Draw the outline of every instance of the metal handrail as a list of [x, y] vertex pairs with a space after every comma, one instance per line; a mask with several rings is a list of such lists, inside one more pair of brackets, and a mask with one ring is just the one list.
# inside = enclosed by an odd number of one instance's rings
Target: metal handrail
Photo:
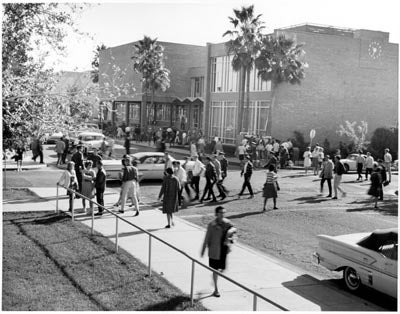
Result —
[[[155, 235], [148, 231], [136, 225], [115, 213], [103, 206], [74, 190], [69, 188], [63, 187], [65, 189], [78, 195], [82, 198], [86, 199], [90, 202], [97, 206], [102, 208], [108, 212], [116, 217], [116, 242], [115, 249], [118, 254], [118, 219], [119, 219], [132, 226], [149, 235], [149, 258], [148, 273], [151, 277], [151, 238], [154, 238], [171, 248], [180, 253], [192, 261], [191, 284], [191, 303], [193, 306], [194, 271], [195, 263], [196, 263], [214, 273], [216, 273], [223, 278], [245, 290], [253, 295], [253, 311], [257, 311], [257, 297], [263, 300], [284, 311], [289, 311], [288, 309], [282, 306], [267, 298], [255, 291], [249, 288], [233, 279], [214, 269], [192, 257], [185, 252], [176, 247]], [[58, 199], [59, 195], [58, 190], [59, 185], [57, 182], [57, 190], [56, 211], [58, 214]], [[91, 232], [93, 235], [94, 216], [94, 212], [92, 209], [92, 227]], [[74, 210], [72, 207], [72, 219], [74, 222]]]

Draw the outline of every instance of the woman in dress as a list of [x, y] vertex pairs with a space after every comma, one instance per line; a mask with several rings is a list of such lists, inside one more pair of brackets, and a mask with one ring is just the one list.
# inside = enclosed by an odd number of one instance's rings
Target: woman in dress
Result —
[[173, 168], [167, 168], [165, 172], [166, 172], [159, 195], [159, 201], [163, 196], [163, 203], [162, 212], [167, 214], [167, 219], [168, 225], [164, 228], [169, 228], [174, 225], [173, 218], [173, 213], [178, 211], [180, 185], [179, 180], [176, 176], [173, 175]]
[[263, 192], [264, 201], [263, 212], [267, 211], [266, 210], [267, 201], [269, 198], [273, 198], [273, 202], [274, 206], [273, 209], [278, 209], [276, 206], [277, 191], [279, 190], [279, 187], [277, 179], [278, 177], [276, 173], [274, 172], [275, 168], [273, 164], [269, 165], [268, 169], [266, 173], [266, 181], [264, 185]]
[[[90, 199], [94, 198], [94, 193], [95, 189], [94, 188], [94, 182], [96, 175], [95, 171], [91, 168], [93, 164], [91, 160], [87, 160], [84, 164], [85, 169], [82, 172], [82, 185], [81, 194], [86, 197]], [[86, 212], [86, 199], [82, 197], [82, 201], [83, 209], [87, 214], [91, 214], [93, 211], [93, 202], [89, 200], [89, 204], [90, 210]]]
[[311, 158], [312, 154], [311, 151], [311, 147], [307, 147], [307, 149], [304, 153], [303, 155], [304, 161], [305, 174], [307, 175], [308, 171], [311, 166]]
[[380, 196], [382, 189], [382, 180], [381, 173], [380, 173], [382, 169], [376, 164], [374, 164], [373, 169], [373, 171], [370, 177], [371, 183], [370, 190], [369, 188], [368, 194], [372, 196], [375, 204], [374, 208], [376, 209], [378, 208], [377, 203], [379, 195]]
[[74, 192], [72, 192], [78, 190], [79, 186], [78, 187], [78, 182], [75, 170], [74, 171], [75, 166], [74, 162], [70, 161], [67, 165], [67, 169], [64, 171], [57, 184], [63, 186], [64, 188], [68, 188], [72, 189], [74, 191], [66, 190], [69, 197], [69, 211], [72, 211], [73, 207], [73, 202], [75, 197], [75, 193]]

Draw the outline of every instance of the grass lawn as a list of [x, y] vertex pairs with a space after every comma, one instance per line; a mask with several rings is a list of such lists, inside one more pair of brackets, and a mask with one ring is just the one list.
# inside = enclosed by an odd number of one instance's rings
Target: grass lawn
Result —
[[194, 307], [190, 307], [190, 298], [156, 273], [151, 278], [146, 275], [146, 267], [121, 249], [118, 254], [114, 254], [114, 245], [106, 238], [98, 234], [91, 236], [89, 228], [79, 223], [73, 223], [67, 215], [58, 215], [48, 212], [26, 212], [22, 213], [3, 213], [3, 230], [2, 311], [102, 311], [106, 310], [119, 311], [125, 310], [138, 311], [155, 311], [159, 310], [180, 311], [198, 311], [207, 310], [199, 303], [195, 303]]

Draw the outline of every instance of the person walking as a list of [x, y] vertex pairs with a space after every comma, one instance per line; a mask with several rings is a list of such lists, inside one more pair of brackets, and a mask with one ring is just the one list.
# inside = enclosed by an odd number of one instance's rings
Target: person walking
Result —
[[[84, 159], [82, 151], [82, 145], [78, 145], [76, 148], [76, 152], [73, 155], [71, 159], [74, 163], [76, 175], [77, 177], [78, 183], [79, 189], [78, 187], [78, 192], [80, 192], [80, 189], [82, 185], [82, 171], [84, 168], [83, 161]], [[79, 197], [77, 196], [77, 198], [81, 198]]]
[[124, 143], [124, 147], [127, 155], [131, 154], [130, 153], [130, 137], [129, 133], [126, 133]]
[[63, 186], [64, 188], [68, 188], [72, 190], [67, 190], [67, 194], [69, 197], [69, 207], [68, 211], [72, 212], [75, 195], [75, 190], [76, 192], [79, 188], [79, 184], [77, 179], [77, 175], [75, 169], [75, 165], [73, 161], [71, 161], [67, 163], [67, 167], [58, 181], [57, 184]]
[[[180, 184], [179, 195], [178, 202], [179, 200], [179, 206], [182, 206], [183, 200], [183, 188], [184, 190], [187, 184], [187, 174], [184, 168], [181, 166], [180, 161], [175, 160], [175, 161], [171, 162], [173, 163], [173, 173], [178, 179]], [[190, 198], [190, 191], [189, 193], [189, 200]]]
[[238, 195], [238, 199], [239, 198], [242, 196], [246, 186], [250, 194], [249, 199], [253, 198], [254, 196], [253, 190], [250, 182], [253, 171], [253, 165], [251, 159], [252, 158], [248, 155], [245, 156], [246, 160], [246, 161], [240, 175], [243, 176], [244, 174], [244, 180], [241, 191], [240, 192]]
[[311, 147], [307, 147], [307, 149], [304, 153], [303, 155], [304, 161], [305, 174], [307, 175], [308, 173], [308, 171], [311, 166], [311, 159], [312, 155], [311, 151]]
[[372, 196], [374, 203], [374, 208], [376, 209], [378, 208], [377, 204], [379, 196], [380, 198], [382, 187], [382, 183], [381, 170], [383, 169], [376, 164], [374, 164], [373, 169], [373, 171], [371, 175], [371, 183], [370, 187], [368, 191], [368, 195]]
[[278, 178], [277, 174], [274, 172], [275, 168], [272, 164], [268, 167], [268, 169], [266, 173], [266, 180], [264, 184], [263, 191], [264, 203], [263, 207], [263, 211], [264, 213], [267, 209], [267, 201], [269, 198], [273, 198], [273, 208], [274, 210], [278, 209], [276, 205], [276, 200], [278, 196], [276, 191], [280, 190], [280, 188], [277, 180]]
[[65, 147], [64, 136], [62, 136], [56, 143], [55, 150], [57, 154], [57, 161], [56, 166], [61, 165], [62, 163], [62, 157], [64, 153]]
[[335, 156], [334, 173], [335, 173], [334, 180], [334, 197], [331, 199], [337, 199], [337, 193], [338, 189], [342, 194], [342, 198], [346, 196], [346, 193], [340, 186], [342, 178], [342, 176], [345, 172], [345, 168], [343, 164], [340, 160], [340, 156], [338, 155]]
[[197, 155], [197, 148], [195, 142], [196, 141], [191, 141], [190, 150], [190, 156], [192, 157], [196, 155]]
[[389, 151], [390, 151], [389, 148], [387, 148], [385, 149], [384, 160], [383, 158], [385, 168], [388, 173], [388, 183], [392, 182], [391, 181], [391, 172], [392, 156]]
[[70, 146], [69, 142], [70, 142], [68, 137], [66, 136], [65, 135], [63, 141], [64, 139], [65, 146], [64, 150], [62, 154], [62, 164], [65, 164], [66, 162], [66, 158], [68, 154], [70, 147], [68, 146]]
[[236, 152], [236, 154], [239, 160], [241, 169], [243, 169], [243, 165], [245, 164], [245, 156], [247, 152], [245, 145], [244, 146], [243, 142], [237, 147]]
[[173, 218], [173, 213], [178, 211], [180, 185], [179, 180], [176, 176], [173, 175], [173, 168], [167, 168], [166, 171], [158, 198], [160, 201], [163, 196], [162, 207], [162, 212], [167, 215], [167, 224], [164, 228], [169, 228], [174, 225]]
[[332, 188], [331, 181], [333, 177], [333, 170], [334, 166], [332, 161], [331, 160], [329, 155], [326, 155], [322, 164], [321, 172], [320, 175], [321, 179], [320, 186], [320, 191], [321, 195], [323, 192], [324, 182], [326, 181], [328, 186], [329, 192], [330, 193], [326, 196], [328, 197], [332, 197]]
[[318, 175], [319, 171], [318, 159], [319, 153], [319, 148], [318, 144], [317, 144], [312, 152], [312, 166], [314, 171], [314, 175]]
[[[383, 186], [387, 186], [389, 184], [387, 180], [387, 177], [386, 168], [382, 159], [378, 159], [377, 161], [380, 169], [381, 178], [382, 184]], [[380, 192], [379, 199], [379, 200], [383, 200], [383, 187], [382, 188], [379, 192]]]
[[118, 212], [123, 213], [128, 195], [132, 199], [135, 206], [136, 212], [134, 216], [139, 216], [139, 204], [137, 198], [137, 190], [136, 192], [137, 187], [136, 183], [138, 180], [138, 173], [136, 168], [132, 166], [130, 162], [130, 158], [126, 157], [122, 159], [123, 169], [121, 179], [122, 185], [121, 190], [122, 188], [121, 197], [121, 208]]
[[228, 167], [229, 163], [227, 159], [225, 158], [225, 154], [224, 152], [220, 152], [218, 155], [218, 157], [221, 167], [221, 178], [217, 183], [218, 189], [220, 189], [224, 192], [223, 193], [222, 195], [218, 195], [217, 197], [221, 197], [221, 200], [225, 199], [227, 194], [230, 192], [226, 189], [226, 188], [223, 183], [225, 179], [227, 176]]
[[220, 197], [221, 199], [222, 200], [226, 198], [225, 192], [221, 185], [222, 179], [221, 163], [220, 162], [218, 158], [218, 154], [214, 154], [213, 156], [212, 154], [211, 160], [214, 166], [215, 166], [216, 174], [216, 184], [219, 195], [216, 197]]
[[96, 168], [97, 168], [97, 163], [102, 160], [102, 157], [99, 155], [98, 150], [97, 148], [93, 148], [93, 152], [87, 157], [87, 160], [91, 160], [93, 164], [93, 167]]
[[362, 155], [362, 151], [360, 150], [358, 155], [356, 159], [357, 167], [357, 172], [358, 176], [356, 181], [363, 181], [362, 175], [362, 171], [365, 163], [365, 159]]
[[374, 162], [374, 158], [372, 157], [370, 152], [367, 152], [367, 156], [365, 160], [365, 180], [368, 180], [368, 174], [372, 174]]
[[82, 183], [81, 194], [86, 197], [90, 199], [89, 202], [89, 206], [90, 210], [86, 211], [86, 199], [82, 197], [82, 201], [83, 209], [86, 213], [87, 214], [92, 214], [93, 210], [93, 202], [90, 200], [94, 198], [95, 192], [94, 182], [96, 177], [96, 173], [92, 167], [93, 163], [89, 160], [84, 163], [85, 168], [82, 172]]
[[[233, 240], [233, 236], [237, 231], [231, 221], [224, 217], [225, 211], [224, 207], [218, 206], [215, 210], [215, 214], [216, 218], [208, 224], [200, 255], [203, 257], [207, 247], [208, 250], [209, 266], [217, 271], [223, 272], [226, 268], [226, 263], [227, 255], [230, 251], [230, 247], [234, 241]], [[214, 289], [213, 296], [220, 297], [220, 293], [218, 289], [218, 272], [213, 272], [213, 277]]]
[[194, 161], [193, 170], [193, 174], [191, 182], [191, 186], [193, 190], [194, 188], [195, 193], [195, 197], [190, 201], [199, 200], [200, 188], [199, 190], [200, 178], [204, 173], [205, 171], [205, 167], [203, 163], [199, 160], [198, 155], [194, 155], [193, 157]]
[[42, 164], [44, 163], [43, 158], [43, 147], [41, 139], [37, 136], [33, 136], [31, 147], [33, 155], [32, 160], [34, 160], [36, 163], [36, 159], [39, 155], [40, 161], [41, 165]]
[[11, 158], [15, 160], [17, 167], [17, 172], [22, 172], [22, 168], [23, 156], [25, 152], [25, 149], [23, 144], [20, 140], [17, 144], [16, 150], [14, 155]]
[[103, 167], [103, 162], [100, 160], [97, 164], [97, 172], [95, 182], [96, 195], [96, 199], [97, 203], [102, 206], [98, 206], [98, 212], [94, 215], [98, 216], [102, 216], [103, 212], [104, 200], [104, 194], [106, 186], [106, 172]]
[[213, 153], [216, 154], [220, 153], [218, 152], [223, 152], [223, 145], [221, 139], [218, 137], [216, 137], [216, 140]]
[[207, 155], [205, 162], [206, 162], [205, 169], [205, 174], [206, 184], [204, 189], [203, 194], [200, 200], [201, 204], [204, 200], [208, 192], [208, 196], [206, 200], [208, 200], [212, 197], [211, 203], [212, 202], [217, 202], [217, 200], [213, 190], [213, 187], [217, 180], [217, 173], [214, 165], [211, 160], [212, 159], [208, 156]]

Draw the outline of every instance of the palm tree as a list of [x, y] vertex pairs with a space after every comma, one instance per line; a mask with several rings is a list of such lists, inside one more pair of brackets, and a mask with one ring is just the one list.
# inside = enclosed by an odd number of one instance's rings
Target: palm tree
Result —
[[[169, 77], [170, 71], [164, 66], [164, 47], [157, 42], [157, 39], [152, 39], [146, 35], [144, 38], [134, 45], [134, 52], [132, 58], [135, 61], [133, 66], [135, 71], [142, 74], [143, 89], [145, 97], [147, 97], [147, 91], [151, 91], [151, 106], [154, 111], [153, 122], [156, 122], [156, 108], [154, 102], [154, 97], [155, 91], [160, 90], [164, 91], [171, 86]], [[147, 105], [147, 100], [145, 102]]]
[[[238, 121], [238, 132], [241, 132], [243, 128], [248, 129], [249, 123], [249, 111], [250, 101], [249, 97], [250, 83], [250, 73], [254, 66], [254, 62], [259, 50], [259, 43], [262, 35], [261, 30], [265, 27], [261, 25], [264, 24], [260, 19], [261, 15], [254, 16], [254, 5], [247, 7], [243, 7], [239, 10], [233, 9], [235, 17], [229, 17], [230, 21], [233, 25], [235, 29], [226, 31], [223, 36], [229, 35], [233, 38], [226, 43], [226, 48], [228, 55], [233, 55], [232, 64], [233, 70], [240, 73], [240, 77]], [[243, 124], [244, 98], [246, 93], [246, 111], [245, 124]]]
[[268, 135], [271, 135], [272, 125], [272, 110], [275, 106], [276, 94], [281, 83], [300, 84], [302, 79], [305, 77], [305, 68], [308, 67], [307, 63], [303, 61], [303, 55], [305, 54], [302, 48], [303, 44], [297, 44], [291, 39], [287, 38], [283, 35], [276, 36], [272, 35], [267, 35], [262, 37], [261, 42], [260, 53], [255, 61], [255, 65], [258, 71], [258, 76], [265, 81], [271, 81], [271, 97], [272, 99], [270, 109], [268, 113], [266, 131]]

